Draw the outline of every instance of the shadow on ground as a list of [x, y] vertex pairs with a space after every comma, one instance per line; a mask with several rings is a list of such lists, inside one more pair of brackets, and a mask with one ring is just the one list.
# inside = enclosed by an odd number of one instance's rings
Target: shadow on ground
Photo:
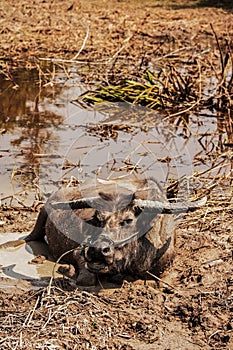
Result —
[[174, 9], [199, 8], [197, 7], [213, 7], [220, 8], [228, 10], [233, 10], [233, 4], [232, 0], [222, 0], [224, 1], [216, 0], [199, 0], [187, 1], [179, 0], [181, 1], [170, 0], [172, 1], [154, 2], [151, 7], [158, 7], [165, 6]]
[[226, 9], [233, 9], [233, 5], [232, 0], [218, 1], [220, 0], [202, 0], [198, 2], [195, 7], [213, 7], [218, 7]]

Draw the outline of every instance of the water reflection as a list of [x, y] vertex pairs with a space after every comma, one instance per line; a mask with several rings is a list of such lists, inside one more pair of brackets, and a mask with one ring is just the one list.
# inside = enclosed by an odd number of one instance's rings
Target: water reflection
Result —
[[[222, 172], [229, 170], [230, 162], [220, 163], [227, 158], [225, 154], [226, 149], [225, 142], [232, 143], [232, 125], [227, 118], [231, 116], [220, 116], [208, 110], [203, 110], [197, 115], [190, 112], [171, 118], [163, 118], [159, 112], [135, 105], [120, 103], [101, 105], [92, 110], [84, 109], [70, 102], [78, 97], [84, 89], [79, 83], [78, 76], [74, 74], [72, 78], [67, 79], [62, 72], [57, 74], [57, 80], [59, 84], [44, 86], [36, 70], [18, 70], [10, 75], [8, 80], [5, 76], [0, 76], [0, 101], [2, 108], [0, 112], [0, 162], [1, 198], [14, 195], [19, 201], [22, 192], [23, 203], [31, 204], [36, 196], [46, 194], [57, 188], [61, 181], [69, 182], [72, 177], [81, 180], [97, 176], [106, 177], [126, 176], [130, 173], [139, 176], [143, 174], [157, 178], [163, 185], [174, 179], [189, 178], [196, 172], [207, 172], [214, 167]], [[188, 191], [183, 191], [189, 196], [190, 186]]]
[[[0, 130], [2, 130], [0, 149], [1, 155], [1, 177], [3, 177], [1, 192], [1, 198], [33, 184], [38, 175], [40, 159], [34, 155], [42, 153], [46, 153], [46, 142], [51, 138], [53, 131], [50, 126], [56, 127], [62, 123], [63, 116], [40, 107], [46, 97], [51, 96], [51, 90], [41, 88], [41, 82], [37, 70], [24, 70], [13, 71], [9, 76], [0, 76], [0, 102], [1, 106], [0, 117]], [[16, 177], [20, 177], [19, 184]]]

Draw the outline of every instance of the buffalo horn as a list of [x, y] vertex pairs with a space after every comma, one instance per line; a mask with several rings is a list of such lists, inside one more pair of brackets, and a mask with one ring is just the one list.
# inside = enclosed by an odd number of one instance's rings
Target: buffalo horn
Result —
[[185, 212], [191, 210], [196, 209], [206, 204], [207, 198], [208, 197], [203, 197], [202, 199], [195, 201], [190, 202], [190, 201], [179, 203], [175, 203], [163, 202], [151, 200], [134, 199], [133, 203], [134, 203], [135, 206], [146, 209], [151, 210], [157, 210], [163, 212], [161, 213], [180, 212]]
[[91, 197], [89, 198], [81, 198], [77, 200], [72, 201], [60, 202], [52, 202], [50, 203], [53, 208], [56, 209], [61, 209], [65, 210], [72, 209], [78, 209], [93, 208], [97, 200], [99, 200], [99, 197]]
[[[172, 203], [152, 200], [148, 200], [136, 199], [133, 200], [133, 205], [138, 206], [136, 207], [147, 209], [153, 211], [157, 210], [163, 213], [180, 212], [185, 212], [191, 210], [196, 209], [206, 204], [207, 197], [203, 197], [202, 199], [195, 201], [190, 202], [190, 201], [179, 203]], [[64, 209], [62, 210], [74, 209], [95, 208], [96, 204], [100, 201], [100, 197], [92, 197], [88, 198], [82, 198], [77, 200], [64, 202], [52, 202], [51, 205], [54, 209]]]

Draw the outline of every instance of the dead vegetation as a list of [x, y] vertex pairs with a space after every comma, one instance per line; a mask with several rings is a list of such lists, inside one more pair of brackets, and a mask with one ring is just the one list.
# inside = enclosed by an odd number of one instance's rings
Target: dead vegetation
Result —
[[[164, 1], [161, 9], [161, 1], [88, 1], [76, 1], [69, 3], [62, 1], [41, 1], [33, 2], [22, 0], [9, 5], [7, 1], [2, 1], [1, 16], [1, 38], [0, 59], [1, 71], [17, 91], [17, 85], [11, 72], [16, 67], [36, 68], [39, 72], [40, 94], [44, 88], [57, 85], [56, 74], [61, 68], [69, 79], [73, 72], [78, 73], [82, 83], [87, 83], [90, 91], [78, 101], [87, 103], [100, 102], [99, 108], [104, 109], [103, 100], [124, 101], [162, 110], [167, 122], [187, 140], [195, 134], [191, 126], [195, 123], [201, 125], [206, 114], [216, 119], [216, 130], [211, 134], [196, 134], [198, 141], [204, 150], [194, 157], [195, 172], [190, 179], [170, 179], [168, 186], [169, 197], [175, 198], [178, 190], [180, 195], [190, 193], [196, 198], [208, 195], [208, 201], [205, 207], [182, 217], [178, 225], [177, 254], [173, 263], [162, 278], [167, 284], [125, 282], [122, 287], [115, 290], [91, 291], [81, 291], [68, 280], [60, 281], [49, 290], [29, 291], [21, 294], [1, 292], [0, 317], [1, 349], [8, 349], [145, 349], [167, 349], [171, 348], [200, 349], [229, 349], [233, 348], [232, 335], [233, 290], [232, 271], [232, 149], [233, 145], [232, 118], [233, 69], [232, 44], [232, 4], [228, 1], [222, 2], [222, 7], [211, 7], [221, 2], [198, 1]], [[2, 207], [0, 218], [4, 225], [1, 229], [6, 232], [13, 231], [23, 232], [32, 228], [40, 197], [37, 190], [35, 208], [28, 208], [17, 193], [8, 207]], [[121, 132], [133, 133], [136, 129], [127, 123], [132, 121], [132, 115], [119, 109], [114, 118], [106, 118], [106, 124], [86, 126], [86, 131], [102, 140], [112, 138], [116, 141]], [[141, 129], [147, 131], [144, 121], [145, 113], [137, 112], [137, 118], [141, 119]], [[148, 112], [147, 119], [153, 124], [155, 115]], [[135, 164], [125, 163], [125, 167], [130, 171], [135, 168]], [[35, 148], [36, 159], [44, 155]], [[122, 124], [114, 123], [118, 117]], [[169, 163], [169, 158], [160, 160]], [[0, 132], [4, 133], [5, 125]]]
[[[224, 113], [228, 113], [228, 117], [232, 115], [233, 111], [233, 60], [232, 43], [231, 38], [221, 43], [212, 25], [211, 26], [212, 31], [215, 38], [218, 51], [216, 54], [215, 60], [211, 57], [213, 53], [206, 54], [200, 53], [194, 53], [194, 47], [189, 48], [182, 56], [182, 61], [169, 57], [163, 60], [164, 66], [157, 68], [156, 74], [147, 69], [144, 75], [136, 80], [123, 80], [116, 84], [109, 84], [102, 85], [96, 89], [88, 91], [81, 95], [74, 101], [81, 105], [85, 102], [87, 106], [93, 105], [102, 104], [106, 101], [113, 102], [125, 102], [142, 105], [152, 109], [158, 109], [164, 112], [165, 116], [175, 113], [175, 116], [190, 112], [197, 113], [201, 109], [206, 108]], [[212, 86], [209, 82], [212, 81]]]
[[[227, 279], [211, 290], [206, 290], [206, 286], [201, 283], [202, 275], [197, 273], [197, 266], [192, 269], [186, 269], [181, 275], [180, 280], [183, 286], [181, 290], [155, 287], [151, 281], [148, 285], [130, 283], [126, 282], [120, 289], [102, 291], [98, 294], [79, 290], [68, 291], [63, 283], [63, 291], [53, 287], [49, 293], [46, 289], [19, 295], [9, 295], [7, 299], [1, 301], [1, 317], [2, 349], [23, 348], [30, 348], [34, 347], [48, 349], [52, 348], [81, 349], [93, 348], [98, 349], [138, 349], [143, 346], [149, 349], [156, 345], [157, 349], [164, 349], [170, 344], [172, 336], [175, 349], [183, 345], [188, 349], [199, 349], [203, 346], [207, 349], [216, 349], [225, 348], [229, 342], [232, 329], [231, 320], [228, 313], [231, 308], [232, 298], [230, 292], [232, 280]], [[211, 263], [207, 262], [202, 266], [216, 272], [216, 266], [221, 264], [220, 260]], [[190, 287], [196, 283], [200, 286], [195, 293]], [[31, 307], [27, 309], [30, 301]]]

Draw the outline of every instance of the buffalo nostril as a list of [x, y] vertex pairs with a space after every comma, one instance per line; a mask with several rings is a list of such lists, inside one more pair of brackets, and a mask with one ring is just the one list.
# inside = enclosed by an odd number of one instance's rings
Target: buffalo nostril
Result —
[[106, 247], [102, 249], [102, 253], [106, 255], [107, 254], [110, 252], [110, 247]]

